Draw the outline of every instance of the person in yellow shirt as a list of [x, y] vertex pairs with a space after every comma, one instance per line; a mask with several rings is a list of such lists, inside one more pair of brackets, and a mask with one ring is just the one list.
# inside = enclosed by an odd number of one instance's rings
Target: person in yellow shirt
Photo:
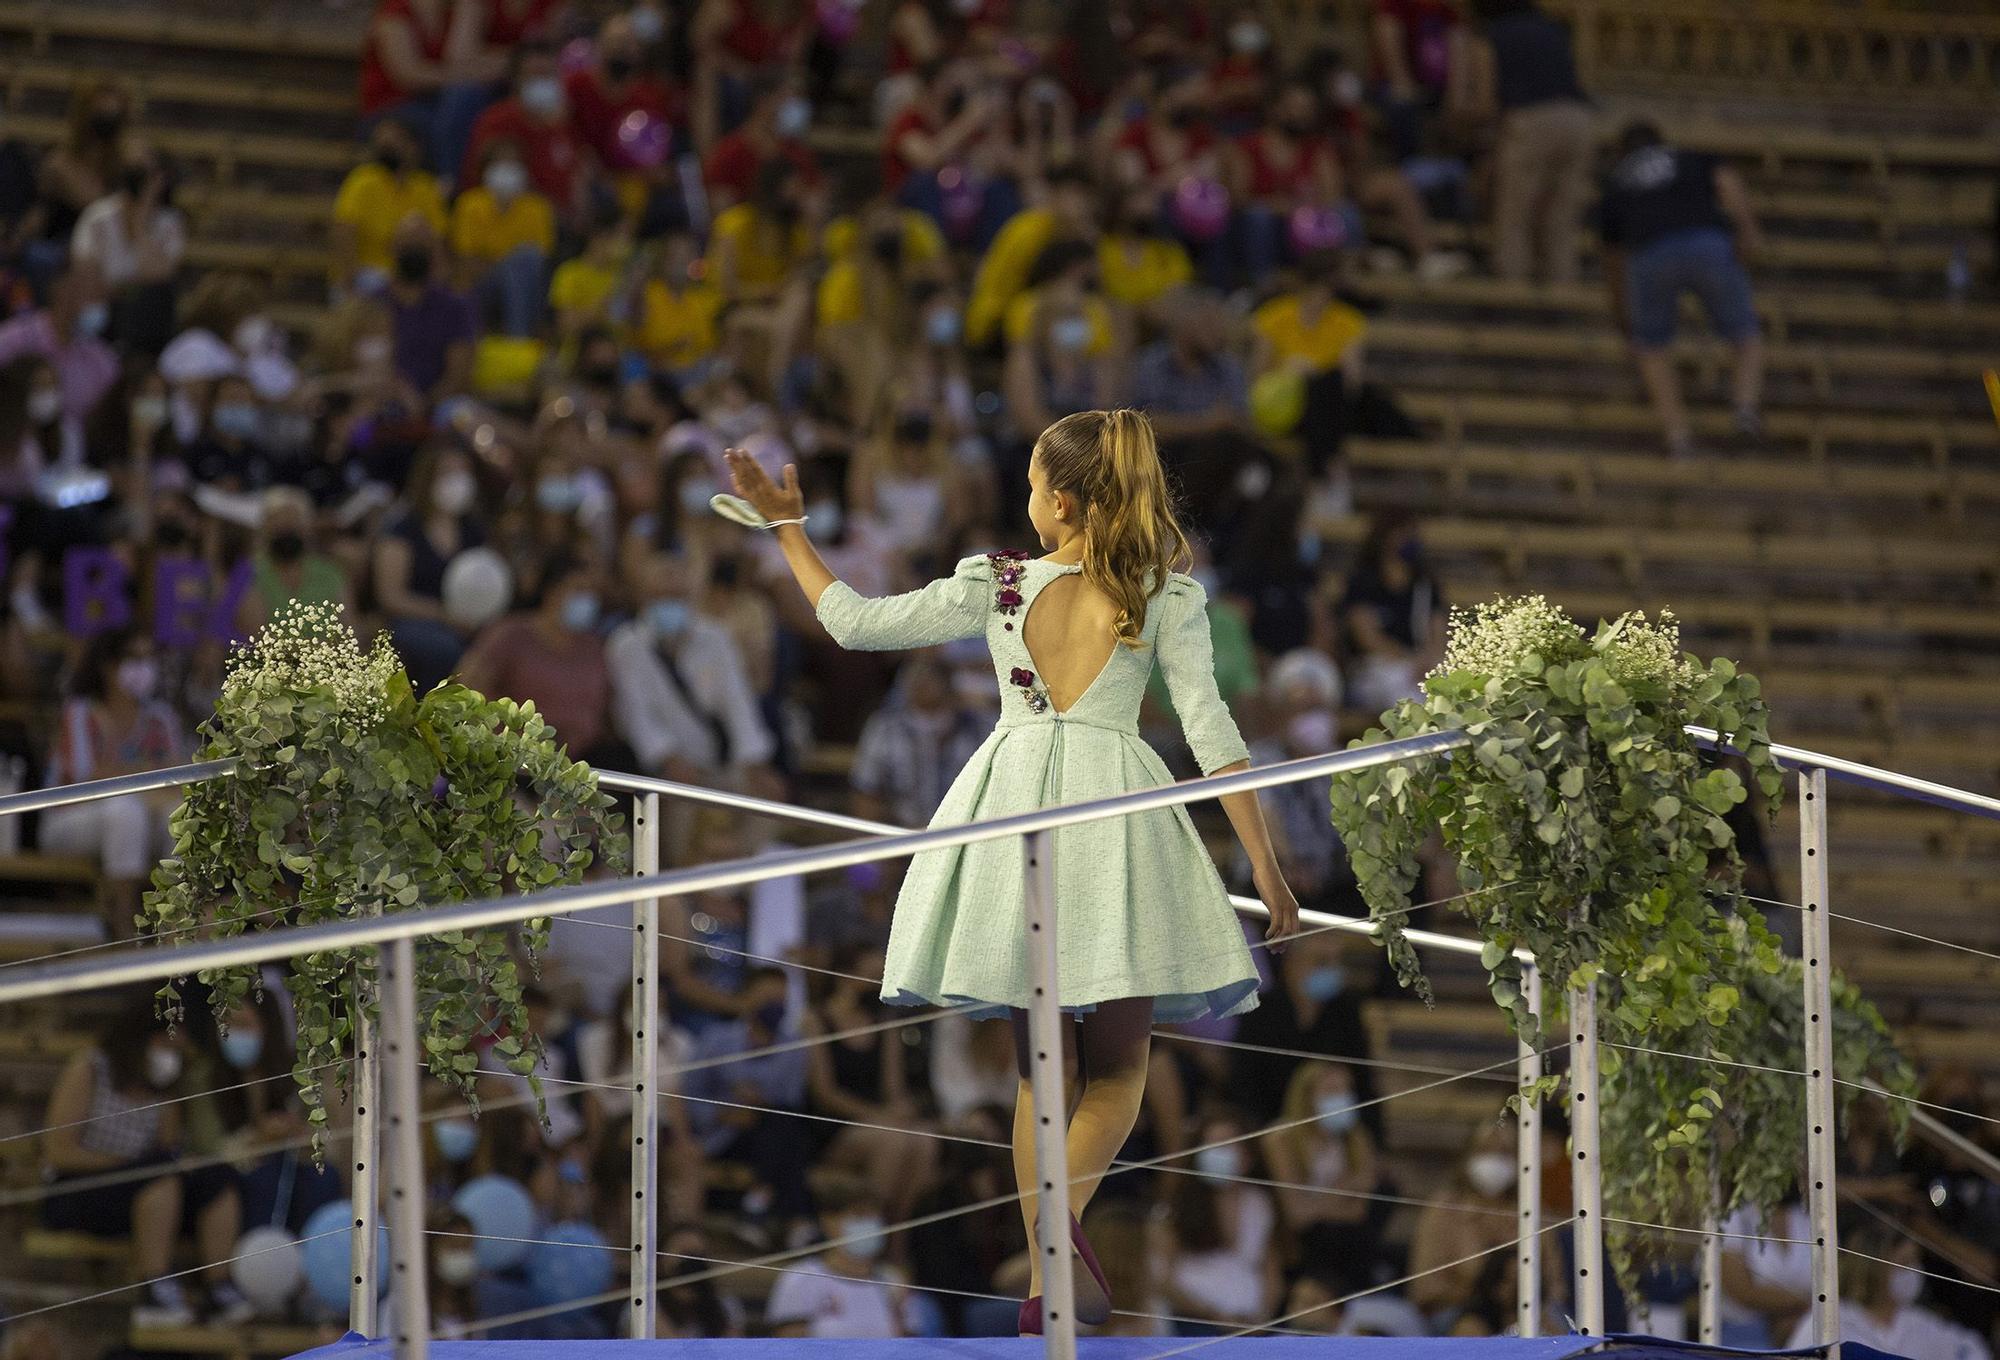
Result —
[[448, 221], [445, 205], [436, 178], [422, 169], [419, 143], [407, 127], [391, 117], [376, 125], [370, 138], [370, 158], [350, 171], [337, 194], [332, 213], [333, 281], [338, 288], [366, 288], [386, 282], [393, 268], [393, 237], [396, 224], [413, 212], [425, 218], [436, 233], [443, 234]]
[[682, 374], [714, 354], [718, 340], [718, 321], [725, 302], [723, 294], [708, 280], [706, 264], [698, 254], [693, 237], [684, 231], [668, 235], [660, 245], [656, 269], [643, 290], [638, 321], [630, 340], [655, 368]]
[[1304, 380], [1304, 409], [1296, 430], [1315, 478], [1339, 456], [1350, 413], [1363, 394], [1367, 322], [1361, 313], [1336, 295], [1341, 259], [1330, 250], [1310, 254], [1299, 261], [1297, 287], [1266, 302], [1252, 314], [1253, 370], [1258, 379], [1276, 373], [1294, 373]]
[[566, 348], [574, 345], [577, 336], [588, 328], [610, 326], [622, 320], [621, 289], [633, 253], [633, 233], [629, 220], [613, 208], [595, 219], [582, 252], [556, 268], [550, 284], [548, 301], [555, 315], [557, 333]]
[[456, 258], [461, 284], [473, 291], [485, 316], [505, 335], [525, 338], [537, 334], [543, 313], [547, 260], [555, 245], [555, 213], [550, 200], [530, 188], [528, 171], [514, 143], [497, 139], [484, 151], [481, 184], [461, 192], [453, 206], [449, 243]]
[[1092, 181], [1080, 167], [1064, 165], [1049, 172], [1044, 202], [1015, 215], [1001, 228], [976, 270], [967, 309], [965, 329], [968, 342], [975, 348], [983, 349], [999, 335], [1010, 304], [1027, 288], [1038, 259], [1052, 242], [1068, 237], [1089, 238], [1096, 234]]
[[1064, 240], [1052, 244], [1035, 264], [1033, 288], [1010, 304], [1004, 328], [1007, 341], [1003, 380], [1006, 409], [1018, 435], [1027, 442], [1060, 416], [1109, 404], [1117, 359], [1121, 347], [1109, 308], [1098, 293], [1096, 251], [1085, 241]]
[[941, 282], [950, 269], [945, 240], [932, 219], [878, 194], [854, 213], [845, 213], [829, 222], [821, 237], [822, 254], [829, 263], [817, 289], [815, 315], [820, 328], [839, 326], [864, 319], [869, 266], [878, 266], [903, 283], [923, 278]]
[[775, 163], [764, 168], [750, 198], [723, 211], [712, 223], [709, 257], [710, 278], [723, 295], [733, 301], [773, 301], [811, 254], [812, 239], [799, 205], [786, 182], [792, 171], [788, 165]]
[[1135, 309], [1149, 309], [1166, 295], [1190, 284], [1194, 279], [1194, 266], [1184, 246], [1167, 233], [1159, 212], [1158, 202], [1150, 190], [1142, 189], [1130, 194], [1119, 208], [1110, 230], [1099, 240], [1098, 257], [1104, 293], [1111, 301]]

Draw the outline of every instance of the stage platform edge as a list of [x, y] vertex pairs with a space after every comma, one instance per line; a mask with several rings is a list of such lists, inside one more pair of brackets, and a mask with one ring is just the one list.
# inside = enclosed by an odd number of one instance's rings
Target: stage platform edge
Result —
[[[1700, 1357], [1813, 1357], [1821, 1350], [1749, 1351], [1622, 1334], [1601, 1340], [1571, 1335], [1537, 1338], [1363, 1338], [1272, 1336], [1213, 1340], [1165, 1337], [1087, 1337], [1079, 1340], [1079, 1360], [1142, 1360], [1187, 1348], [1205, 1360], [1563, 1360], [1589, 1353], [1625, 1360], [1684, 1360]], [[432, 1360], [1032, 1360], [1045, 1352], [1035, 1338], [927, 1338], [832, 1340], [763, 1339], [438, 1341], [430, 1344]], [[392, 1360], [394, 1343], [349, 1334], [340, 1341], [299, 1354], [294, 1360]], [[1844, 1343], [1841, 1360], [1905, 1360], [1858, 1344]]]

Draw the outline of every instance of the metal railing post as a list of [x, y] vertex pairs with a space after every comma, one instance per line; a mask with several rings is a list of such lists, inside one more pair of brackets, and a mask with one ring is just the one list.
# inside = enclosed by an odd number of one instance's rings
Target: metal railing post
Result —
[[378, 1250], [379, 1200], [378, 1175], [380, 1156], [378, 1118], [381, 1087], [376, 1028], [366, 1012], [372, 996], [357, 961], [354, 986], [355, 1004], [352, 1018], [355, 1057], [348, 1098], [353, 1106], [350, 1193], [354, 1229], [350, 1244], [350, 1278], [349, 1329], [362, 1336], [373, 1338], [377, 1333], [377, 1303], [380, 1293]]
[[[1539, 1097], [1521, 1096], [1517, 1133], [1518, 1172], [1517, 1193], [1517, 1328], [1522, 1337], [1540, 1335], [1541, 1305], [1539, 1214], [1541, 1190], [1541, 1127]], [[1542, 1074], [1541, 1056], [1530, 1035], [1518, 1037], [1517, 1093], [1530, 1087]], [[1541, 1017], [1541, 980], [1538, 968], [1527, 964], [1522, 971], [1522, 988], [1529, 1011], [1539, 1021]]]
[[[655, 1032], [660, 1016], [658, 969], [659, 933], [659, 899], [649, 897], [633, 904], [631, 1018], [633, 1089], [631, 1144], [631, 1298], [630, 1335], [637, 1340], [653, 1340], [657, 1330], [656, 1272], [658, 1263], [658, 1222], [659, 1041]], [[633, 842], [634, 875], [643, 878], [657, 875], [659, 868], [659, 794], [646, 793], [633, 796]]]
[[426, 1360], [430, 1328], [425, 1220], [426, 1207], [418, 1093], [418, 1064], [420, 1060], [414, 982], [414, 944], [408, 937], [390, 942], [380, 950], [382, 1052], [386, 1150], [389, 1155], [388, 1223], [390, 1235], [391, 1285], [394, 1308], [394, 1354], [397, 1360]]
[[1586, 987], [1568, 991], [1568, 1007], [1571, 1032], [1571, 1138], [1573, 1153], [1572, 1183], [1576, 1328], [1581, 1334], [1601, 1337], [1604, 1333], [1602, 1189], [1599, 1130], [1599, 1076], [1596, 1007], [1597, 986], [1594, 978]]
[[1719, 1192], [1712, 1163], [1710, 1187], [1704, 1204], [1698, 1262], [1697, 1338], [1703, 1345], [1719, 1345], [1721, 1334], [1721, 1263], [1722, 1247]]
[[1814, 767], [1800, 773], [1800, 821], [1804, 1034], [1804, 1054], [1807, 1076], [1808, 1172], [1807, 1205], [1812, 1232], [1812, 1312], [1816, 1344], [1833, 1347], [1839, 1340], [1838, 1246], [1835, 1190], [1835, 1101], [1831, 1038], [1832, 1022], [1826, 771]]
[[1039, 1199], [1036, 1249], [1042, 1261], [1045, 1353], [1048, 1360], [1076, 1360], [1076, 1325], [1068, 1224], [1070, 1199], [1067, 1154], [1067, 1106], [1062, 1057], [1062, 1017], [1058, 987], [1057, 906], [1055, 901], [1052, 834], [1044, 829], [1024, 836], [1024, 883], [1031, 993], [1028, 1011], [1031, 1091], [1036, 1122], [1035, 1143]]

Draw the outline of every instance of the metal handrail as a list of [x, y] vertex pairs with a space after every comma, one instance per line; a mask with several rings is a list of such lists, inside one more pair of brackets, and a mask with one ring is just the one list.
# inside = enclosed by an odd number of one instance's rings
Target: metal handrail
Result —
[[1462, 732], [1412, 737], [1220, 775], [1213, 775], [1088, 802], [1054, 806], [994, 820], [858, 840], [671, 871], [642, 879], [581, 884], [513, 897], [457, 904], [378, 917], [295, 927], [145, 953], [134, 957], [20, 968], [17, 974], [0, 980], [0, 1004], [50, 996], [85, 987], [162, 980], [206, 970], [274, 961], [324, 949], [351, 949], [439, 932], [470, 930], [646, 900], [728, 888], [944, 848], [1023, 835], [1409, 759], [1451, 750], [1470, 741]]
[[[1850, 783], [1960, 811], [2000, 820], [2000, 798], [1983, 795], [1835, 756], [1786, 745], [1772, 744], [1769, 749], [1776, 762], [1799, 771], [1819, 770]], [[1714, 729], [1689, 725], [1685, 730], [1706, 748], [1738, 755], [1740, 750], [1725, 743]]]

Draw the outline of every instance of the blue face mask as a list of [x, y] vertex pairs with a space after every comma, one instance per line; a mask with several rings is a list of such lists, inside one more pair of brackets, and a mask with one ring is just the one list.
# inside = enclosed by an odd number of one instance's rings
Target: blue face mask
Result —
[[662, 599], [651, 602], [647, 607], [646, 615], [648, 623], [657, 636], [664, 639], [676, 638], [685, 630], [691, 611], [686, 601], [675, 599]]
[[807, 522], [805, 527], [809, 538], [817, 542], [831, 541], [839, 536], [843, 525], [843, 513], [837, 502], [825, 501], [806, 507]]
[[1082, 317], [1064, 317], [1051, 323], [1049, 333], [1051, 342], [1056, 348], [1068, 352], [1078, 352], [1086, 348], [1091, 338], [1091, 326], [1089, 321]]
[[211, 421], [218, 433], [236, 439], [249, 439], [257, 432], [260, 421], [258, 410], [254, 405], [238, 402], [220, 404], [213, 410]]
[[1313, 1000], [1324, 1003], [1335, 998], [1343, 991], [1345, 982], [1343, 970], [1337, 966], [1321, 965], [1312, 969], [1304, 979], [1303, 988], [1307, 996]]
[[86, 305], [79, 310], [77, 318], [77, 328], [85, 334], [93, 336], [102, 335], [108, 324], [109, 314], [108, 305], [102, 302], [97, 302]]
[[842, 1250], [858, 1258], [871, 1261], [880, 1256], [886, 1245], [886, 1237], [882, 1231], [883, 1221], [879, 1215], [858, 1215], [848, 1219], [840, 1236], [845, 1240]]
[[1315, 1103], [1315, 1112], [1319, 1121], [1332, 1132], [1345, 1133], [1354, 1127], [1358, 1117], [1353, 1096], [1345, 1093], [1330, 1093], [1319, 1096]]
[[566, 598], [561, 607], [561, 618], [564, 625], [570, 632], [583, 633], [591, 631], [596, 625], [599, 614], [599, 601], [593, 592], [579, 592]]
[[1205, 1175], [1216, 1176], [1236, 1176], [1241, 1174], [1243, 1169], [1243, 1152], [1237, 1144], [1202, 1148], [1194, 1155], [1193, 1162], [1195, 1169]]
[[222, 1036], [220, 1046], [223, 1057], [230, 1066], [238, 1070], [247, 1070], [254, 1066], [262, 1054], [264, 1040], [261, 1032], [236, 1030]]
[[956, 311], [939, 310], [930, 313], [926, 319], [926, 333], [930, 343], [940, 346], [953, 345], [959, 340], [962, 328], [961, 320]]
[[437, 1121], [432, 1127], [433, 1140], [441, 1156], [449, 1163], [460, 1164], [470, 1159], [478, 1145], [479, 1137], [476, 1125], [469, 1119], [455, 1118]]
[[704, 476], [695, 476], [683, 483], [678, 492], [679, 503], [683, 511], [690, 514], [704, 514], [709, 510], [712, 497], [721, 489], [714, 479]]
[[793, 139], [802, 137], [809, 127], [811, 119], [811, 105], [804, 97], [794, 96], [785, 100], [778, 109], [775, 121], [776, 129], [780, 136]]
[[575, 479], [564, 476], [548, 476], [538, 480], [535, 490], [536, 504], [542, 509], [555, 512], [574, 511], [582, 502], [582, 492]]

